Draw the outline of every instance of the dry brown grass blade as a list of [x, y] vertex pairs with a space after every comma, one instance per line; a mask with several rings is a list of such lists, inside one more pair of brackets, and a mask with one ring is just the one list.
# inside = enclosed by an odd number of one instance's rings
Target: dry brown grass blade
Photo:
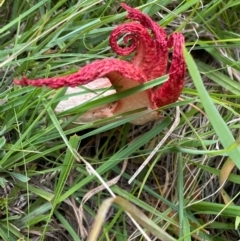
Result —
[[228, 195], [223, 188], [224, 184], [227, 180], [231, 172], [235, 166], [234, 162], [229, 158], [228, 158], [224, 164], [220, 171], [219, 180], [219, 184], [221, 188], [220, 190], [222, 198], [223, 198], [225, 204], [230, 204], [228, 203], [234, 204], [231, 199]]
[[4, 4], [5, 0], [0, 0], [0, 7]]
[[[81, 205], [80, 205], [78, 210], [77, 213], [77, 217], [76, 217], [78, 221], [81, 237], [85, 238], [86, 237], [88, 236], [88, 233], [83, 224], [83, 219], [85, 219], [83, 208], [84, 203], [88, 201], [92, 196], [105, 189], [105, 186], [103, 185], [101, 185], [91, 190], [87, 193], [86, 193], [82, 199]], [[119, 175], [114, 178], [106, 183], [109, 187], [116, 184], [119, 180], [121, 177], [127, 166], [127, 161], [126, 159], [123, 163], [122, 169]]]
[[134, 205], [128, 201], [121, 197], [116, 197], [114, 198], [109, 198], [104, 201], [101, 205], [99, 209], [90, 233], [89, 238], [88, 236], [88, 241], [96, 241], [100, 232], [103, 222], [104, 224], [105, 218], [112, 204], [115, 203], [119, 205], [123, 210], [131, 215], [134, 220], [148, 231], [150, 232], [156, 237], [162, 241], [177, 241], [157, 225], [151, 220], [139, 209]]
[[173, 123], [171, 127], [164, 137], [163, 138], [154, 149], [147, 158], [141, 165], [138, 169], [129, 180], [128, 183], [131, 184], [132, 182], [137, 176], [144, 168], [150, 161], [160, 148], [166, 141], [173, 132], [178, 125], [180, 121], [180, 108], [178, 107], [176, 107], [176, 115]]

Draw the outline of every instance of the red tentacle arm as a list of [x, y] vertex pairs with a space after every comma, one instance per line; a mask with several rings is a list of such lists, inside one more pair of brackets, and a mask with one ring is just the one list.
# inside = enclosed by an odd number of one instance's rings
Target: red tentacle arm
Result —
[[[136, 52], [142, 51], [144, 56], [148, 49], [152, 51], [151, 48], [155, 47], [154, 42], [152, 38], [146, 29], [141, 24], [137, 23], [126, 23], [120, 25], [113, 30], [110, 36], [110, 37], [109, 41], [112, 48], [117, 54], [122, 55], [128, 55], [132, 53], [134, 51], [138, 51]], [[131, 41], [131, 45], [127, 47], [120, 47], [117, 42], [119, 37], [125, 34], [124, 39], [123, 39], [125, 44], [129, 44], [130, 40]]]
[[[149, 16], [136, 9], [129, 7], [127, 4], [123, 3], [120, 5], [129, 12], [128, 13], [127, 18], [140, 22], [140, 24], [151, 31], [155, 44], [155, 49], [157, 57], [157, 62], [167, 58], [168, 51], [167, 48], [167, 35], [164, 29], [150, 18]], [[165, 72], [167, 66], [167, 62], [166, 60], [164, 71]]]
[[[142, 70], [146, 75], [148, 79], [152, 79], [153, 74], [152, 70], [159, 67], [156, 64], [157, 55], [156, 57], [156, 45], [152, 38], [146, 29], [139, 23], [126, 23], [119, 26], [114, 29], [110, 36], [110, 44], [112, 48], [117, 54], [122, 55], [128, 55], [135, 51], [135, 55], [132, 61], [133, 65], [142, 69]], [[131, 45], [127, 47], [122, 47], [117, 44], [118, 38], [126, 34], [123, 39], [126, 45], [131, 41]], [[166, 62], [166, 59], [163, 61]]]
[[98, 78], [103, 77], [108, 77], [112, 84], [116, 84], [119, 78], [127, 78], [137, 82], [142, 83], [146, 81], [146, 77], [143, 72], [132, 64], [128, 62], [122, 60], [114, 59], [102, 59], [104, 60], [99, 60], [89, 64], [80, 69], [77, 73], [71, 74], [66, 76], [49, 78], [43, 78], [32, 80], [28, 79], [25, 77], [20, 80], [14, 80], [14, 83], [22, 86], [26, 85], [30, 85], [39, 87], [43, 86], [47, 86], [55, 89], [67, 86], [71, 87], [75, 87], [79, 85], [83, 85], [88, 83]]
[[168, 41], [168, 46], [169, 48], [173, 47], [172, 60], [172, 62], [169, 71], [169, 78], [160, 88], [155, 91], [153, 98], [153, 100], [156, 104], [159, 107], [173, 103], [178, 100], [179, 97], [182, 91], [184, 84], [184, 78], [186, 70], [186, 67], [183, 54], [184, 38], [182, 34], [180, 33], [173, 33], [170, 37]]
[[[125, 4], [120, 5], [128, 11], [128, 18], [139, 22], [126, 23], [121, 25], [114, 29], [110, 37], [110, 44], [112, 48], [117, 54], [122, 55], [128, 55], [134, 51], [136, 51], [135, 55], [132, 61], [132, 63], [142, 69], [142, 70], [146, 75], [148, 80], [156, 78], [165, 74], [166, 73], [168, 52], [167, 43], [167, 36], [165, 30], [152, 20], [150, 17], [136, 9], [131, 8]], [[129, 47], [123, 48], [117, 45], [117, 41], [119, 37], [124, 34], [128, 34], [124, 37], [124, 41], [127, 45], [130, 39], [132, 42]], [[150, 34], [148, 30], [152, 33]]]

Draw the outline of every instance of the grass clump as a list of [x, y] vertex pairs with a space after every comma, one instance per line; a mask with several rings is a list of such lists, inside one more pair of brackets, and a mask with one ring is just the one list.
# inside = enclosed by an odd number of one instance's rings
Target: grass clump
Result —
[[[185, 55], [189, 73], [181, 99], [167, 110], [163, 109], [164, 116], [161, 122], [147, 124], [143, 126], [134, 126], [128, 123], [131, 117], [114, 120], [108, 119], [81, 125], [71, 124], [81, 113], [90, 108], [113, 101], [112, 97], [105, 97], [72, 110], [70, 119], [64, 118], [71, 112], [55, 115], [54, 109], [58, 102], [64, 98], [65, 89], [55, 91], [45, 88], [23, 87], [12, 86], [13, 79], [23, 75], [33, 78], [55, 76], [75, 72], [86, 63], [111, 56], [108, 41], [109, 34], [116, 24], [125, 21], [125, 12], [119, 8], [119, 2], [109, 0], [104, 2], [95, 0], [81, 1], [47, 1], [18, 1], [10, 0], [4, 2], [0, 9], [2, 16], [0, 34], [0, 68], [2, 79], [0, 89], [0, 165], [1, 169], [0, 182], [0, 240], [83, 240], [83, 227], [89, 231], [101, 203], [113, 194], [124, 198], [139, 208], [154, 224], [145, 230], [151, 241], [155, 239], [147, 231], [155, 229], [154, 223], [161, 230], [162, 240], [211, 240], [215, 241], [230, 240], [238, 240], [239, 208], [239, 125], [240, 69], [239, 58], [240, 28], [239, 17], [240, 3], [236, 1], [125, 1], [133, 7], [137, 7], [167, 29], [168, 32], [180, 31], [184, 34], [186, 41]], [[98, 240], [143, 240], [142, 234], [123, 210], [113, 203]], [[179, 121], [168, 139], [157, 151], [153, 158], [132, 183], [128, 184], [130, 178], [141, 164], [167, 134], [176, 117]], [[94, 190], [105, 182], [110, 189], [100, 188], [90, 194], [88, 190]], [[107, 182], [121, 174], [121, 179], [112, 183]], [[98, 175], [90, 175], [89, 170], [92, 166]], [[128, 163], [123, 172], [122, 165], [127, 159]], [[79, 218], [82, 213], [85, 217], [84, 222]], [[114, 100], [122, 97], [115, 95]], [[176, 106], [179, 110], [176, 116]]]

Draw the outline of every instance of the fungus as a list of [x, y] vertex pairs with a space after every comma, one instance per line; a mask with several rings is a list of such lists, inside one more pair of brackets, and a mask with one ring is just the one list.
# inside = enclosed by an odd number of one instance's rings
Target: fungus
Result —
[[[31, 80], [24, 77], [20, 80], [14, 80], [15, 84], [24, 86], [29, 85], [40, 87], [45, 86], [53, 88], [69, 87], [66, 93], [71, 93], [76, 86], [89, 84], [91, 81], [95, 90], [102, 85], [103, 80], [105, 84], [107, 80], [115, 88], [116, 93], [142, 84], [147, 81], [160, 77], [167, 74], [168, 60], [168, 55], [169, 49], [172, 49], [172, 61], [168, 72], [169, 78], [163, 85], [125, 97], [109, 107], [105, 106], [98, 108], [93, 112], [100, 111], [102, 113], [94, 115], [90, 114], [87, 118], [88, 121], [93, 121], [98, 119], [131, 111], [142, 108], [146, 108], [153, 111], [131, 122], [131, 123], [141, 125], [153, 120], [159, 119], [160, 115], [157, 109], [163, 106], [176, 102], [182, 91], [184, 83], [184, 77], [186, 69], [183, 54], [184, 36], [180, 33], [173, 33], [168, 37], [164, 29], [156, 23], [147, 15], [136, 9], [134, 9], [125, 4], [120, 4], [128, 13], [127, 17], [133, 21], [118, 25], [111, 33], [109, 41], [112, 48], [117, 54], [126, 56], [135, 52], [133, 59], [129, 61], [111, 58], [107, 58], [102, 60], [97, 60], [81, 68], [78, 72], [64, 76]], [[122, 47], [117, 44], [118, 38], [122, 36], [125, 44], [131, 46]], [[61, 101], [56, 109], [61, 112]], [[64, 110], [73, 107], [68, 105]]]

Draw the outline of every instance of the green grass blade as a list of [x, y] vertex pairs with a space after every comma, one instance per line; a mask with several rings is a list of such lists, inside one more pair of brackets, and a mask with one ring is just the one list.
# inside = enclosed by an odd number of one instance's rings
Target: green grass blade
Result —
[[[187, 51], [188, 50], [184, 49], [184, 54], [188, 69], [194, 83], [198, 92], [202, 104], [210, 121], [224, 148], [226, 149], [230, 146], [236, 141], [233, 136], [230, 130], [222, 117], [217, 110], [212, 101], [207, 91], [204, 86], [203, 82], [198, 69], [192, 57]], [[232, 150], [228, 153], [229, 157], [233, 160], [237, 167], [240, 168], [240, 148], [238, 145], [236, 148]]]

